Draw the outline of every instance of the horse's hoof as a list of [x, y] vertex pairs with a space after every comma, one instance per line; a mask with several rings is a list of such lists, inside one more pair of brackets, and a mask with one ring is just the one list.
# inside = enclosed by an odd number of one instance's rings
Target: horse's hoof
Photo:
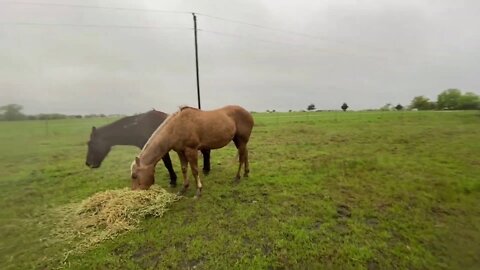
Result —
[[196, 194], [194, 198], [197, 199], [201, 197], [201, 190], [197, 189]]
[[178, 196], [183, 196], [186, 192], [187, 190], [188, 189], [184, 188], [177, 193]]
[[207, 170], [208, 169], [204, 169], [202, 170], [204, 175], [207, 176], [209, 174], [210, 170], [209, 169]]
[[240, 180], [240, 176], [235, 176], [232, 180], [233, 182], [237, 182], [237, 184]]
[[170, 187], [173, 188], [174, 188], [178, 185], [175, 183], [170, 183]]

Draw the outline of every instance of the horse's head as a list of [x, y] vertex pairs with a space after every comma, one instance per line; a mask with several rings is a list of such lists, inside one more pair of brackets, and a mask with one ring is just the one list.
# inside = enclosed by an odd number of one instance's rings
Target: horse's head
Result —
[[155, 165], [147, 165], [141, 164], [140, 159], [136, 157], [131, 166], [131, 168], [132, 190], [136, 190], [138, 189], [145, 190], [149, 188], [150, 186], [154, 184], [155, 180], [154, 176], [155, 172]]
[[88, 150], [86, 160], [86, 165], [91, 168], [98, 168], [111, 149], [111, 145], [104, 140], [99, 136], [98, 132], [95, 127], [93, 127], [90, 135], [90, 139], [87, 144], [88, 144]]

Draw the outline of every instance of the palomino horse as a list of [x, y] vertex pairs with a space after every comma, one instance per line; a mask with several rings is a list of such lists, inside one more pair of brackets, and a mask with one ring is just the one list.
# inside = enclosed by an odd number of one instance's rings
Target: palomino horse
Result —
[[[97, 128], [93, 127], [88, 144], [88, 150], [85, 164], [91, 168], [98, 168], [110, 151], [112, 146], [119, 145], [130, 145], [142, 148], [156, 129], [164, 122], [168, 115], [160, 111], [153, 110], [137, 115], [125, 117], [105, 126]], [[165, 166], [169, 173], [171, 186], [176, 186], [176, 182], [177, 176], [173, 168], [168, 151], [162, 158]], [[204, 165], [203, 170], [206, 175], [210, 170], [210, 149], [203, 149]]]
[[187, 190], [189, 183], [187, 172], [188, 165], [189, 163], [197, 185], [196, 197], [201, 196], [202, 184], [198, 173], [197, 160], [197, 156], [198, 150], [207, 149], [217, 149], [226, 146], [232, 139], [238, 149], [239, 157], [239, 166], [235, 179], [239, 181], [242, 164], [244, 167], [244, 177], [248, 177], [249, 168], [247, 144], [249, 140], [254, 123], [253, 118], [250, 113], [241, 107], [237, 106], [227, 106], [216, 110], [208, 111], [203, 111], [189, 107], [181, 107], [179, 111], [169, 116], [164, 122], [152, 135], [140, 153], [135, 159], [131, 167], [132, 189], [147, 189], [155, 182], [154, 175], [155, 167], [160, 158], [173, 149], [177, 152], [180, 160], [184, 182], [183, 188], [180, 192], [181, 195]]

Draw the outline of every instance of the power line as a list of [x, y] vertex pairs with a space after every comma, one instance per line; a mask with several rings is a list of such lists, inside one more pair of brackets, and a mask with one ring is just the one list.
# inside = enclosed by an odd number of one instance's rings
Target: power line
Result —
[[356, 56], [365, 57], [377, 60], [385, 60], [380, 57], [374, 56], [372, 56], [360, 55], [352, 53], [344, 52], [336, 50], [322, 48], [308, 47], [302, 45], [282, 42], [274, 41], [263, 39], [251, 38], [253, 37], [241, 35], [221, 32], [217, 31], [213, 31], [202, 29], [198, 29], [199, 32], [203, 32], [216, 35], [223, 36], [231, 37], [239, 39], [252, 40], [258, 41], [266, 43], [279, 44], [289, 46], [294, 46], [298, 47], [302, 49], [307, 49], [312, 51], [319, 52], [339, 54], [347, 56]]
[[253, 27], [273, 31], [300, 36], [311, 39], [315, 39], [347, 45], [354, 45], [358, 47], [361, 47], [378, 51], [380, 50], [387, 51], [392, 51], [401, 53], [403, 52], [393, 49], [387, 49], [370, 46], [367, 45], [353, 44], [349, 42], [341, 41], [330, 39], [323, 37], [300, 32], [283, 29], [266, 26], [263, 25], [236, 20], [215, 16], [210, 15], [202, 13], [196, 13], [198, 15], [218, 20], [226, 21], [227, 22], [250, 26]]
[[237, 20], [234, 20], [206, 14], [202, 13], [197, 13], [198, 15], [206, 17], [215, 19], [229, 22], [239, 24], [247, 25], [253, 27], [269, 30], [297, 35], [299, 36], [303, 36], [309, 38], [322, 39], [326, 40], [328, 39], [308, 34], [292, 31], [265, 26], [258, 24], [250, 23]]
[[[244, 21], [225, 18], [223, 17], [215, 16], [203, 13], [199, 13], [195, 12], [196, 14], [200, 16], [242, 25], [278, 32], [305, 37], [305, 38], [321, 40], [334, 43], [347, 45], [349, 46], [353, 45], [357, 47], [362, 47], [366, 49], [378, 51], [386, 51], [400, 53], [404, 53], [398, 50], [392, 49], [379, 48], [372, 46], [356, 44], [349, 42], [340, 41], [318, 36], [310, 34], [267, 26], [259, 24], [246, 22]], [[118, 7], [100, 6], [84, 5], [74, 4], [52, 3], [21, 2], [15, 1], [7, 1], [5, 2], [0, 2], [1, 3], [24, 5], [49, 6], [92, 9], [121, 10], [127, 11], [148, 12], [158, 12], [162, 13], [183, 14], [190, 14], [194, 13], [194, 12], [190, 11], [177, 11], [158, 9], [150, 9], [134, 8]]]
[[[282, 29], [244, 21], [225, 18], [223, 17], [215, 16], [203, 13], [195, 13], [197, 15], [218, 20], [244, 25], [261, 29], [303, 37], [311, 39], [323, 40], [323, 41], [346, 45], [350, 47], [354, 46], [356, 50], [360, 50], [361, 48], [366, 49], [370, 52], [378, 53], [379, 52], [392, 52], [406, 56], [410, 53], [401, 50], [389, 48], [381, 48], [373, 46], [359, 44], [331, 39], [306, 33]], [[52, 3], [42, 3], [18, 1], [0, 1], [0, 3], [19, 5], [46, 6], [92, 9], [117, 10], [143, 12], [153, 12], [188, 15], [192, 14], [194, 12], [188, 11], [168, 10], [158, 9], [134, 8], [121, 7], [101, 6], [74, 4]], [[154, 26], [112, 26], [92, 25], [90, 26], [86, 25], [83, 27], [103, 27], [126, 28], [161, 28]], [[70, 24], [61, 24], [61, 26], [66, 26], [81, 27], [80, 25]], [[48, 24], [34, 23], [28, 23], [30, 25], [46, 25]], [[27, 25], [27, 23], [18, 23], [17, 25]], [[15, 25], [15, 23], [8, 23], [8, 25]], [[225, 34], [227, 35], [234, 36], [231, 34]], [[263, 42], [269, 42], [264, 40], [263, 40]]]
[[119, 10], [127, 11], [150, 12], [168, 13], [177, 14], [190, 14], [193, 12], [185, 11], [166, 10], [158, 9], [150, 9], [134, 8], [118, 7], [100, 6], [84, 5], [74, 4], [52, 3], [48, 3], [26, 2], [8, 1], [2, 2], [4, 1], [0, 2], [0, 3], [13, 4], [23, 5], [42, 6], [49, 6], [66, 7], [73, 8], [96, 9]]
[[86, 24], [78, 24], [56, 23], [46, 23], [24, 22], [1, 22], [0, 25], [5, 25], [28, 26], [43, 26], [66, 27], [78, 27], [83, 28], [81, 27], [90, 28], [121, 28], [144, 29], [153, 29], [174, 30], [191, 30], [194, 28], [184, 27], [165, 27], [157, 26], [135, 25], [108, 25]]
[[260, 41], [261, 42], [277, 44], [288, 45], [294, 45], [287, 43], [274, 41], [263, 39], [253, 38], [248, 36], [236, 34], [222, 32], [216, 31], [207, 30], [203, 29], [198, 29], [199, 32], [203, 32], [212, 34], [216, 35], [232, 37], [240, 39], [244, 39]]

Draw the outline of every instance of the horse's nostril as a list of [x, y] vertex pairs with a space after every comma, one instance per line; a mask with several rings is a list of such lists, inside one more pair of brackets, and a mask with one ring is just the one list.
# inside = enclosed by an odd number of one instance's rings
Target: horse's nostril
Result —
[[89, 166], [91, 165], [87, 162], [85, 162], [86, 167], [87, 166]]

